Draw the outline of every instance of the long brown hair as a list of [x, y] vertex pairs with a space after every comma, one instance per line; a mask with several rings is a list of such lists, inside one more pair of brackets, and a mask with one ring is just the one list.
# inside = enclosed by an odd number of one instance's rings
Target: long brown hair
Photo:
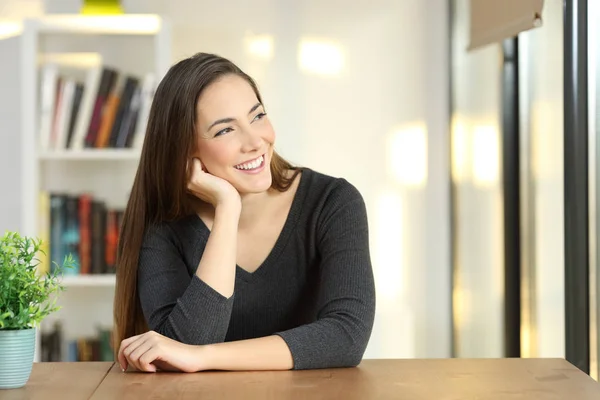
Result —
[[[196, 149], [195, 126], [197, 102], [204, 89], [224, 75], [233, 74], [243, 77], [250, 84], [261, 104], [262, 100], [255, 81], [229, 60], [213, 54], [199, 53], [191, 57], [180, 61], [171, 67], [157, 87], [148, 119], [146, 133], [139, 163], [130, 195], [124, 214], [118, 246], [115, 295], [114, 300], [114, 321], [113, 350], [117, 353], [121, 341], [132, 336], [146, 332], [148, 328], [142, 311], [137, 288], [137, 277], [139, 254], [146, 230], [150, 226], [166, 221], [171, 221], [195, 213], [192, 204], [198, 200], [187, 191], [187, 183], [190, 172], [187, 168], [188, 160]], [[282, 192], [288, 189], [300, 171], [274, 152], [270, 167], [272, 175], [272, 188]], [[287, 170], [295, 170], [291, 177], [287, 175]]]

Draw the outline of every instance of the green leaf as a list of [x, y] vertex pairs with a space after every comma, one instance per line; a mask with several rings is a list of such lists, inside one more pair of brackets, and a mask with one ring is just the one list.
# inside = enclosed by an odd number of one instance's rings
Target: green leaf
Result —
[[20, 236], [17, 232], [7, 232], [0, 239], [0, 329], [20, 329], [34, 327], [48, 315], [61, 308], [56, 306], [57, 294], [65, 290], [60, 281], [64, 268], [73, 268], [75, 264], [72, 255], [66, 256], [61, 266], [55, 263], [55, 271], [47, 273], [44, 277], [38, 276], [37, 270], [39, 263], [37, 255], [42, 252], [41, 248], [43, 243], [40, 239]]

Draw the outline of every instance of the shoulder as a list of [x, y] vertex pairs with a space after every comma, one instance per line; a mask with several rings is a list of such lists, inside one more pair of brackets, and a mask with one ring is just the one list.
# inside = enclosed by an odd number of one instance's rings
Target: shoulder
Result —
[[316, 225], [318, 229], [323, 228], [340, 219], [345, 220], [349, 218], [357, 218], [362, 219], [366, 218], [366, 209], [363, 197], [357, 187], [346, 179], [342, 177], [337, 177], [329, 175], [310, 169], [305, 169], [303, 173], [304, 186], [303, 190], [304, 194], [303, 208], [316, 218]]
[[302, 178], [306, 178], [305, 184], [306, 196], [307, 201], [303, 203], [303, 212], [307, 215], [315, 234], [316, 246], [322, 250], [331, 246], [348, 246], [356, 248], [363, 248], [365, 240], [368, 240], [368, 221], [365, 203], [360, 192], [354, 184], [342, 177], [336, 177], [311, 170]]
[[307, 185], [307, 198], [312, 200], [317, 204], [325, 208], [331, 208], [335, 209], [343, 206], [349, 203], [359, 202], [363, 202], [363, 198], [356, 186], [343, 177], [337, 177], [319, 172], [311, 169], [305, 169], [303, 173], [306, 174]]

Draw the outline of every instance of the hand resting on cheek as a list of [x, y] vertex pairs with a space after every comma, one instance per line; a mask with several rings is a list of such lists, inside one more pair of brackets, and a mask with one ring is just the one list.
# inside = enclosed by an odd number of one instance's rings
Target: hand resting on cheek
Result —
[[241, 204], [240, 196], [236, 189], [226, 180], [208, 173], [206, 169], [198, 158], [191, 159], [191, 172], [187, 187], [188, 191], [200, 199], [216, 207], [223, 204]]

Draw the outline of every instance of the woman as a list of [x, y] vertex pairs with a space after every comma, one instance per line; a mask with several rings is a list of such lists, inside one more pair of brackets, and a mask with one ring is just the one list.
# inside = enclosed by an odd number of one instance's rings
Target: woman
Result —
[[363, 199], [357, 190], [344, 179], [330, 177], [309, 169], [293, 167], [273, 150], [275, 135], [255, 82], [230, 61], [212, 54], [200, 53], [173, 66], [158, 86], [151, 110], [141, 159], [124, 217], [120, 242], [115, 301], [115, 347], [123, 371], [130, 366], [141, 371], [172, 370], [190, 372], [205, 370], [284, 370], [356, 366], [361, 360], [372, 330], [375, 307], [374, 281], [369, 253], [367, 219]]

